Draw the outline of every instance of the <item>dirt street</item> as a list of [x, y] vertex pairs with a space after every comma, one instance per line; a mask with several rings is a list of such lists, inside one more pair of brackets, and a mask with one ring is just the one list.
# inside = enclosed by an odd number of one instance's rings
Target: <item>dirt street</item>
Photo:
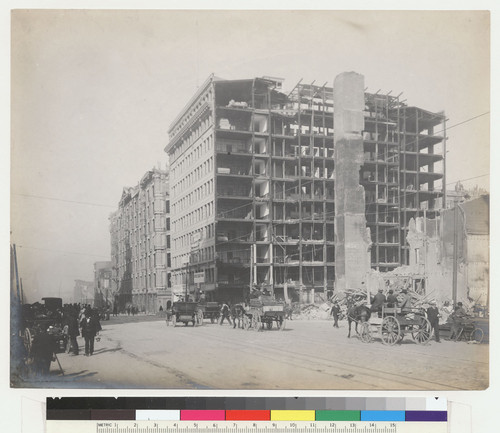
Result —
[[200, 389], [379, 389], [441, 390], [482, 389], [488, 386], [488, 346], [444, 341], [440, 345], [432, 340], [426, 345], [418, 345], [407, 335], [400, 345], [386, 346], [377, 339], [371, 343], [363, 343], [355, 336], [347, 340], [347, 322], [340, 322], [340, 329], [333, 329], [331, 321], [288, 321], [284, 332], [274, 329], [257, 332], [234, 329], [227, 324], [221, 325], [206, 323], [201, 327], [167, 326], [164, 320], [140, 317], [132, 318], [113, 318], [102, 323], [101, 341], [97, 342], [94, 355], [90, 357], [83, 356], [83, 339], [79, 338], [81, 352], [79, 357], [64, 353], [57, 355], [66, 374], [60, 374], [57, 363], [52, 363], [50, 377], [47, 382], [38, 382], [33, 386], [76, 388], [94, 387], [99, 388], [177, 388]]

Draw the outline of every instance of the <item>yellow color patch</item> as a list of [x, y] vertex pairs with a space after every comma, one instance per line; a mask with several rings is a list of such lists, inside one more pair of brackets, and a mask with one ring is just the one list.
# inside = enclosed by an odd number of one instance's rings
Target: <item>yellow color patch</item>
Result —
[[271, 421], [315, 421], [315, 410], [271, 410]]

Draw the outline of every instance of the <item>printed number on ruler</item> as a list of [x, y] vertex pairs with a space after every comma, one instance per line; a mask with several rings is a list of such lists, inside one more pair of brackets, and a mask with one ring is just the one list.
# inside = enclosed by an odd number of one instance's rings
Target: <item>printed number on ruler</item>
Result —
[[234, 421], [144, 421], [47, 421], [46, 433], [66, 433], [70, 431], [78, 431], [78, 433], [215, 433], [219, 432], [228, 433], [319, 433], [323, 432], [330, 433], [423, 433], [447, 433], [447, 422], [392, 422], [342, 421], [258, 421], [252, 422]]

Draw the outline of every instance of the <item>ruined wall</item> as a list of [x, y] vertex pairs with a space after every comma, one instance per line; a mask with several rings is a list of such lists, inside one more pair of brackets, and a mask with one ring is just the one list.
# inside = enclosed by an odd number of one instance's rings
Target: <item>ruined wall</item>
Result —
[[359, 172], [364, 159], [362, 132], [364, 128], [364, 76], [353, 72], [347, 72], [336, 76], [334, 83], [334, 105], [335, 185], [335, 249], [336, 283], [337, 290], [342, 290], [348, 288], [359, 288], [366, 275], [370, 270], [370, 260], [369, 249], [371, 242], [369, 231], [366, 227], [365, 210], [365, 194], [364, 189], [359, 183]]

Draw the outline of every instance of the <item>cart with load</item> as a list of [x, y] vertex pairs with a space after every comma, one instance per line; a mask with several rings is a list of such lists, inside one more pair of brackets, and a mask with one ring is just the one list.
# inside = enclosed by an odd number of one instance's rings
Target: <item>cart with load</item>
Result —
[[67, 334], [63, 331], [62, 314], [62, 298], [45, 297], [41, 299], [45, 303], [24, 304], [22, 310], [24, 329], [22, 332], [23, 342], [27, 353], [30, 354], [34, 338], [42, 329], [47, 331], [52, 337], [56, 343], [57, 351], [64, 351], [68, 338]]
[[203, 312], [198, 303], [196, 302], [174, 302], [172, 308], [172, 316], [171, 318], [173, 326], [176, 326], [176, 322], [183, 322], [186, 326], [191, 322], [194, 326], [201, 325], [203, 321]]
[[260, 295], [258, 298], [250, 299], [250, 304], [243, 318], [243, 325], [244, 329], [249, 329], [251, 326], [256, 332], [265, 329], [272, 329], [274, 322], [278, 330], [283, 330], [286, 324], [285, 313], [285, 304], [281, 302], [276, 301], [273, 296]]
[[382, 308], [381, 317], [373, 316], [370, 321], [361, 323], [360, 336], [361, 340], [367, 343], [373, 341], [375, 335], [378, 330], [378, 335], [384, 345], [393, 345], [402, 341], [405, 335], [411, 335], [414, 341], [418, 344], [425, 344], [430, 340], [432, 331], [431, 325], [426, 316], [424, 310], [417, 308], [402, 309], [397, 307], [388, 307], [384, 305]]
[[218, 320], [220, 316], [220, 307], [218, 303], [219, 302], [206, 302], [198, 304], [198, 306], [202, 313], [202, 320], [205, 319], [210, 319], [211, 323], [216, 323]]

